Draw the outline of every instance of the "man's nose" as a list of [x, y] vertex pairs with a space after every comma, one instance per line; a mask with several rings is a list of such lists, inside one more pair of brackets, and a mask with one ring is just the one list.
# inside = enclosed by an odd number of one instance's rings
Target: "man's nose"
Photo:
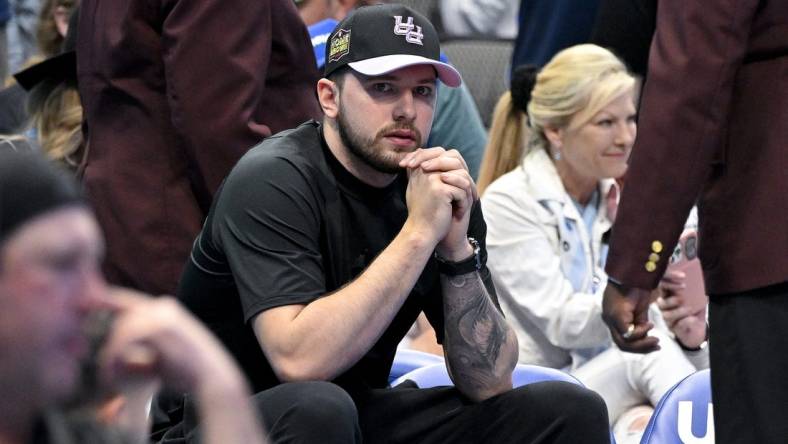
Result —
[[415, 102], [415, 98], [412, 92], [406, 91], [400, 95], [394, 108], [394, 120], [397, 121], [403, 120], [410, 121], [414, 120], [416, 116]]
[[98, 266], [83, 270], [83, 273], [78, 291], [80, 292], [79, 298], [80, 302], [79, 306], [87, 311], [104, 306], [103, 302], [108, 298], [107, 284]]

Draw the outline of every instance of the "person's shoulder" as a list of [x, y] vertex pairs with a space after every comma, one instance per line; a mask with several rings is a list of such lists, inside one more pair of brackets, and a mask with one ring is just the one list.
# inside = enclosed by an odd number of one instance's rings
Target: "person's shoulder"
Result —
[[267, 208], [280, 208], [284, 205], [299, 205], [315, 209], [321, 207], [326, 198], [325, 193], [331, 189], [331, 178], [325, 163], [321, 132], [318, 125], [311, 121], [296, 128], [273, 135], [263, 141], [244, 155], [235, 166], [225, 180], [216, 198], [215, 209], [216, 214], [233, 214], [253, 208], [261, 212]]
[[235, 180], [240, 177], [246, 178], [253, 177], [264, 179], [268, 177], [278, 177], [294, 170], [304, 173], [319, 167], [322, 154], [322, 136], [317, 122], [310, 120], [295, 128], [283, 131], [268, 137], [252, 148], [241, 158], [228, 176], [228, 180]]
[[527, 183], [525, 173], [520, 165], [513, 170], [502, 175], [492, 182], [486, 189], [483, 196], [483, 200], [497, 200], [503, 198], [528, 198], [527, 191]]
[[282, 157], [289, 158], [306, 157], [305, 161], [311, 158], [310, 154], [317, 150], [321, 150], [322, 138], [319, 125], [315, 120], [310, 120], [294, 128], [282, 131], [272, 135], [264, 139], [258, 144], [249, 150], [238, 163], [245, 163], [264, 162], [272, 158], [278, 158]]
[[527, 173], [523, 169], [521, 165], [513, 170], [501, 176], [486, 189], [482, 198], [482, 205], [488, 226], [495, 226], [508, 221], [522, 223], [529, 221], [539, 225], [547, 223], [555, 219], [550, 213], [540, 202], [536, 192], [531, 186]]

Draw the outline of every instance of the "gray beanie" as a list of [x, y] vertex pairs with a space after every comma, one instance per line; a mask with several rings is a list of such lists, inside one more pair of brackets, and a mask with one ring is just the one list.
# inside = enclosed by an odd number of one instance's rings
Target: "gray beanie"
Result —
[[59, 170], [38, 153], [28, 152], [19, 152], [8, 150], [0, 150], [0, 245], [11, 234], [24, 223], [41, 214], [63, 206], [84, 204], [73, 179], [64, 172]]

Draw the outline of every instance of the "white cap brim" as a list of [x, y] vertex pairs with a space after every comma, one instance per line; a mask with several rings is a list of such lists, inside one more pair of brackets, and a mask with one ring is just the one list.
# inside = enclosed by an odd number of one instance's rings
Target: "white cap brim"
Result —
[[347, 63], [352, 69], [362, 74], [369, 76], [376, 76], [386, 74], [399, 69], [416, 65], [432, 65], [436, 70], [438, 74], [438, 78], [445, 84], [450, 87], [459, 87], [462, 82], [461, 75], [455, 68], [448, 64], [421, 56], [399, 54], [401, 55], [390, 55], [377, 57], [355, 62]]

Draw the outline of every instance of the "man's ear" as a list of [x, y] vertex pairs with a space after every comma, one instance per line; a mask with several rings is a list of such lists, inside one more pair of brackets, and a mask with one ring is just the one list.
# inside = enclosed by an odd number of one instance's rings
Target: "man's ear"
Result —
[[560, 149], [562, 147], [564, 135], [565, 132], [563, 128], [558, 128], [547, 126], [543, 130], [546, 138], [552, 147]]
[[336, 83], [323, 77], [317, 84], [317, 94], [319, 102], [325, 116], [332, 118], [336, 118], [338, 112], [339, 102], [339, 89]]

